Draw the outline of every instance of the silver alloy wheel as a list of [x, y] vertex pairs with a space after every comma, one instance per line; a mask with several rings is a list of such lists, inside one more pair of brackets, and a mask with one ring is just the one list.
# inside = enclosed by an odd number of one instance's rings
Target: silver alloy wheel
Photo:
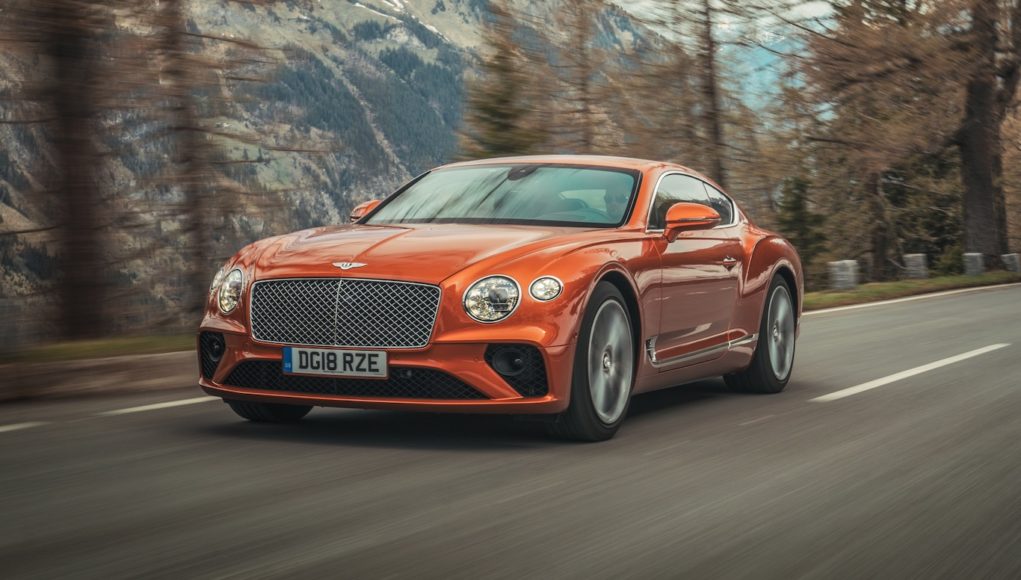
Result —
[[785, 286], [781, 285], [775, 288], [771, 296], [768, 311], [767, 336], [763, 337], [767, 342], [772, 372], [777, 379], [782, 381], [787, 378], [792, 368], [795, 346], [795, 328], [793, 308], [789, 292]]
[[627, 405], [632, 379], [634, 363], [633, 339], [626, 312], [617, 300], [609, 299], [601, 305], [594, 318], [590, 334], [588, 357], [588, 376], [591, 399], [597, 415], [604, 424], [610, 425], [619, 420]]

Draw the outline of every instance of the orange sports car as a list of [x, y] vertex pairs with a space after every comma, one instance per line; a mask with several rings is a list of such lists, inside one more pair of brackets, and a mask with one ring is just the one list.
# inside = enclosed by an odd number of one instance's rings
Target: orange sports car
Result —
[[722, 189], [699, 173], [671, 163], [595, 156], [544, 156], [495, 159], [452, 164], [424, 173], [385, 199], [358, 205], [349, 223], [320, 227], [254, 242], [233, 256], [215, 277], [197, 340], [202, 389], [225, 400], [237, 414], [252, 421], [298, 421], [314, 406], [532, 415], [558, 435], [583, 441], [611, 438], [625, 418], [632, 395], [721, 375], [730, 387], [745, 392], [778, 393], [791, 378], [803, 293], [803, 273], [796, 250], [780, 236], [755, 226]]

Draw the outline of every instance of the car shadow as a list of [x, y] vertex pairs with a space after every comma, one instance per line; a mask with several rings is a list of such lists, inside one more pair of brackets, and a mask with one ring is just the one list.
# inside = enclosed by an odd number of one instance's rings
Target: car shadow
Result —
[[632, 422], [667, 414], [672, 410], [686, 409], [736, 396], [729, 390], [721, 379], [698, 381], [639, 395], [633, 398], [629, 409], [627, 421]]
[[[226, 421], [200, 427], [207, 435], [252, 440], [324, 445], [459, 451], [508, 451], [553, 448], [580, 444], [547, 435], [541, 423], [500, 415], [445, 414], [317, 408], [301, 422], [290, 424], [257, 424], [237, 419], [225, 408]], [[626, 423], [618, 437], [627, 436], [628, 426], [656, 417], [678, 413], [695, 406], [706, 404], [731, 396], [721, 381], [703, 381], [636, 396], [632, 401]]]
[[322, 445], [462, 451], [509, 451], [538, 448], [556, 445], [562, 443], [546, 437], [541, 425], [520, 422], [509, 416], [419, 413], [386, 411], [316, 408], [301, 422], [290, 424], [261, 424], [229, 419], [224, 423], [202, 427], [211, 435], [249, 439]]

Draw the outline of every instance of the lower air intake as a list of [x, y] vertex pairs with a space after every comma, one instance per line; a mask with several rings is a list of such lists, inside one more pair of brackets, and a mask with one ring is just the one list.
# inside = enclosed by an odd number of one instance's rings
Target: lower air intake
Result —
[[493, 344], [488, 346], [485, 355], [486, 362], [513, 388], [524, 397], [541, 397], [548, 394], [548, 384], [545, 364], [542, 355], [535, 346], [521, 344]]
[[226, 349], [223, 334], [210, 332], [202, 332], [199, 337], [199, 349], [200, 367], [203, 378], [212, 379], [221, 360]]
[[224, 382], [225, 385], [244, 388], [288, 392], [370, 398], [397, 398], [443, 400], [475, 400], [488, 398], [469, 385], [442, 371], [401, 367], [391, 367], [389, 379], [377, 379], [315, 377], [283, 374], [280, 361], [246, 361], [237, 365]]

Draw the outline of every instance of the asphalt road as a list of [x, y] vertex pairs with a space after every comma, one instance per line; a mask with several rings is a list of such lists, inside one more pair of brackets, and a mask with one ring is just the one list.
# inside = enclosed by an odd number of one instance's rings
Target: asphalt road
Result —
[[[611, 442], [585, 445], [548, 440], [533, 426], [496, 418], [317, 409], [302, 424], [283, 426], [245, 424], [220, 402], [200, 400], [198, 389], [142, 396], [0, 406], [0, 572], [5, 578], [114, 577], [559, 578], [1021, 578], [1021, 287], [1013, 287], [812, 315], [804, 320], [793, 381], [781, 396], [727, 394], [721, 381], [709, 381], [638, 397], [623, 430]], [[134, 407], [184, 400], [190, 404], [138, 410]]]

